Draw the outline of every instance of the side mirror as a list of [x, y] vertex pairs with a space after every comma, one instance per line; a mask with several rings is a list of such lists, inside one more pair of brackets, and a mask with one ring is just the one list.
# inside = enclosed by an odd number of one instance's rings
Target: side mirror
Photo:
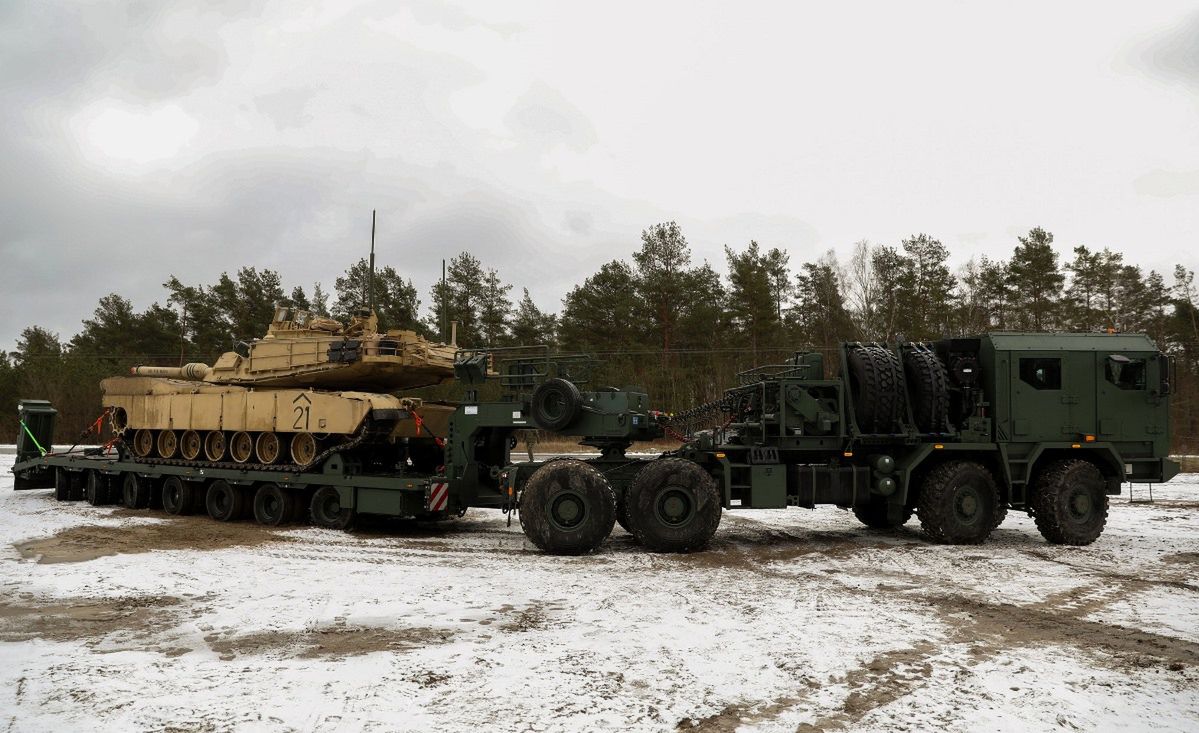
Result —
[[1159, 381], [1159, 394], [1163, 397], [1171, 394], [1171, 381], [1173, 365], [1173, 360], [1169, 355], [1161, 354], [1158, 357]]

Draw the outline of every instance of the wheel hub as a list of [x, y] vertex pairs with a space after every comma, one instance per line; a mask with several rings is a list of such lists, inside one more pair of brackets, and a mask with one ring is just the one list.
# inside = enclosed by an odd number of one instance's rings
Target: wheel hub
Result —
[[964, 524], [973, 524], [979, 517], [981, 506], [981, 500], [976, 490], [970, 486], [962, 486], [958, 490], [954, 504], [955, 515]]
[[669, 487], [661, 492], [655, 505], [656, 513], [659, 520], [664, 524], [672, 526], [681, 526], [687, 524], [694, 514], [694, 504], [689, 493], [681, 489], [673, 487]]
[[1070, 508], [1075, 517], [1084, 518], [1090, 514], [1092, 507], [1091, 497], [1085, 492], [1077, 492], [1072, 498], [1070, 504]]
[[582, 497], [572, 493], [559, 494], [552, 502], [549, 513], [552, 523], [560, 529], [569, 530], [578, 526], [583, 522], [586, 515], [586, 505]]

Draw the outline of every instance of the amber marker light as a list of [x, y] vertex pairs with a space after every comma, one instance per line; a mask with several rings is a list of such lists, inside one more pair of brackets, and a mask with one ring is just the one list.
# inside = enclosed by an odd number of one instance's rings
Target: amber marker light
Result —
[[942, 444], [934, 444], [934, 449], [939, 450], [944, 449], [944, 445]]
[[1071, 447], [1075, 449], [1081, 448], [1081, 444], [1077, 443], [1073, 443]]
[[1093, 434], [1088, 434], [1084, 436], [1084, 441], [1088, 443], [1093, 442], [1095, 442], [1096, 438]]
[[843, 454], [844, 457], [853, 457], [853, 452], [851, 451], [844, 451]]
[[717, 459], [721, 459], [721, 460], [726, 458], [726, 454], [723, 452], [718, 452], [714, 454]]

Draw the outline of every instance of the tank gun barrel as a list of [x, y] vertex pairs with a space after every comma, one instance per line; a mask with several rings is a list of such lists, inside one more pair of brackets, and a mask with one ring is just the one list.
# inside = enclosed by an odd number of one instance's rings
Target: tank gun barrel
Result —
[[196, 381], [202, 381], [209, 373], [211, 367], [202, 363], [188, 363], [181, 367], [136, 366], [131, 369], [131, 375], [140, 376], [174, 378]]

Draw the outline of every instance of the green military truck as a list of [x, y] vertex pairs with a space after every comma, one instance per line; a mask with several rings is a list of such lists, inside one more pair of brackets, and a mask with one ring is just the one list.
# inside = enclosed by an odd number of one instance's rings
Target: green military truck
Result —
[[[408, 454], [403, 437], [384, 444], [368, 442], [331, 453], [314, 466], [256, 465], [138, 458], [117, 442], [110, 453], [54, 455], [41, 450], [53, 437], [53, 408], [44, 403], [23, 403], [23, 432], [14, 469], [17, 489], [54, 487], [57, 498], [158, 506], [172, 513], [206, 510], [215, 520], [233, 520], [250, 513], [264, 525], [306, 519], [325, 527], [347, 527], [359, 514], [438, 519], [479, 506], [515, 511], [529, 540], [550, 553], [579, 554], [599, 548], [618, 522], [651, 552], [686, 552], [706, 546], [726, 510], [833, 504], [851, 510], [867, 527], [897, 527], [916, 515], [930, 540], [951, 544], [982, 543], [1012, 509], [1028, 511], [1050, 543], [1086, 545], [1098, 538], [1106, 523], [1108, 500], [1126, 482], [1167, 482], [1180, 468], [1168, 458], [1171, 361], [1143, 335], [995, 333], [932, 343], [843, 343], [835, 376], [828, 376], [823, 354], [799, 351], [783, 363], [745, 371], [718, 401], [670, 416], [652, 410], [649, 395], [637, 388], [592, 385], [582, 359], [504, 349], [457, 352], [454, 372], [464, 390], [438, 442], [439, 461]], [[576, 438], [599, 453], [582, 458], [514, 459], [519, 435], [534, 428]], [[627, 454], [633, 442], [678, 437], [682, 446], [654, 458]]]

